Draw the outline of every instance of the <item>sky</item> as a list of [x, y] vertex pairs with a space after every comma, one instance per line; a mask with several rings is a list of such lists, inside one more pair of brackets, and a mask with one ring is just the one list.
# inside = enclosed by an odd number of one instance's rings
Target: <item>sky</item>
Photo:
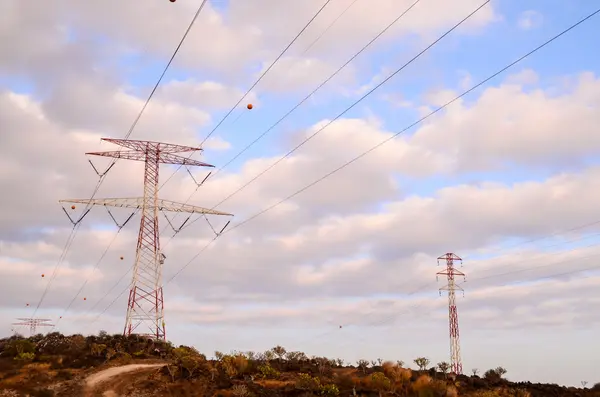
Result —
[[[194, 158], [216, 166], [204, 185], [196, 186], [210, 171], [162, 166], [160, 197], [235, 214], [226, 232], [205, 248], [215, 235], [204, 218], [193, 217], [176, 236], [164, 216], [160, 218], [167, 338], [175, 343], [193, 345], [210, 357], [217, 351], [265, 350], [277, 345], [315, 355], [344, 358], [349, 364], [361, 358], [401, 360], [414, 367], [413, 359], [424, 355], [434, 363], [449, 361], [448, 299], [438, 292], [446, 280], [436, 280], [437, 257], [451, 252], [463, 258], [464, 294], [457, 294], [463, 372], [505, 366], [508, 379], [575, 385], [595, 383], [600, 359], [590, 347], [600, 325], [600, 276], [599, 153], [600, 59], [592, 43], [600, 34], [598, 14], [430, 117], [437, 109], [596, 10], [592, 1], [491, 1], [439, 41], [439, 37], [484, 3], [480, 0], [421, 0], [370, 45], [362, 49], [415, 2], [402, 0], [331, 0], [256, 85], [257, 81], [326, 1], [285, 2], [272, 0], [208, 1], [129, 138], [204, 147]], [[84, 155], [88, 152], [118, 150], [100, 137], [124, 138], [197, 10], [200, 0], [56, 1], [47, 5], [27, 1], [9, 0], [0, 3], [0, 48], [5, 55], [0, 62], [0, 333], [11, 334], [16, 317], [48, 318], [63, 333], [123, 332], [139, 219], [138, 213], [120, 230], [103, 208], [95, 208], [80, 222], [76, 233], [57, 200], [90, 197], [99, 178], [87, 159], [102, 173], [109, 159]], [[143, 163], [119, 160], [107, 173], [95, 198], [134, 197], [142, 195]], [[122, 224], [132, 212], [118, 207], [110, 213]], [[209, 219], [220, 230], [229, 219], [216, 216]], [[187, 217], [167, 214], [176, 229]], [[64, 207], [77, 220], [84, 207]]]

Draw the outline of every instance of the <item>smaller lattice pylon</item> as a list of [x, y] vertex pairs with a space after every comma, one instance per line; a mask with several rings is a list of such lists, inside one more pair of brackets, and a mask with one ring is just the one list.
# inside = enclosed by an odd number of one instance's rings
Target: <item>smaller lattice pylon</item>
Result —
[[447, 253], [437, 258], [439, 266], [441, 260], [445, 261], [446, 269], [436, 273], [436, 279], [440, 276], [446, 276], [448, 284], [439, 289], [440, 296], [443, 290], [448, 293], [449, 327], [450, 346], [451, 366], [451, 371], [456, 374], [462, 374], [462, 365], [460, 349], [460, 337], [458, 317], [458, 313], [456, 305], [456, 291], [464, 292], [463, 288], [455, 283], [455, 276], [466, 277], [464, 273], [458, 270], [454, 267], [454, 263], [458, 262], [462, 263], [462, 259], [454, 253]]
[[21, 322], [12, 323], [13, 326], [28, 326], [30, 330], [30, 336], [36, 335], [37, 331], [37, 327], [54, 327], [54, 324], [48, 323], [52, 319], [30, 318], [16, 318]]

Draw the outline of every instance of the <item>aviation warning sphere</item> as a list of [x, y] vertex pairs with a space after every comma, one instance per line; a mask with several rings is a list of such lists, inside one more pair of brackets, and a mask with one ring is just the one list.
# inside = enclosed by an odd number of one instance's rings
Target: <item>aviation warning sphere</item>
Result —
[[86, 298], [85, 296], [83, 299], [84, 301], [88, 299]]
[[125, 258], [122, 256], [121, 255], [120, 260], [123, 260]]
[[46, 276], [44, 275], [43, 273], [41, 276], [42, 278]]
[[77, 207], [74, 205], [72, 205], [71, 208], [73, 210]]
[[168, 0], [171, 2], [175, 2], [177, 0]]
[[247, 107], [247, 109], [251, 110], [253, 107], [253, 105], [252, 104], [248, 104]]

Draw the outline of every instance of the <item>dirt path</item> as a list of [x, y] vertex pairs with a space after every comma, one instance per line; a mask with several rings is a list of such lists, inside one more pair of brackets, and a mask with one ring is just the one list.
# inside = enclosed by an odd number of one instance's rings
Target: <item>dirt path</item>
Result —
[[[166, 364], [162, 363], [163, 364], [131, 364], [117, 367], [113, 367], [93, 374], [87, 377], [85, 382], [87, 391], [86, 395], [89, 396], [98, 395], [102, 390], [100, 389], [106, 389], [101, 395], [105, 397], [118, 397], [118, 394], [113, 389], [115, 385], [113, 384], [115, 379], [120, 377], [125, 374], [136, 373], [164, 366]], [[102, 384], [110, 383], [106, 385]]]

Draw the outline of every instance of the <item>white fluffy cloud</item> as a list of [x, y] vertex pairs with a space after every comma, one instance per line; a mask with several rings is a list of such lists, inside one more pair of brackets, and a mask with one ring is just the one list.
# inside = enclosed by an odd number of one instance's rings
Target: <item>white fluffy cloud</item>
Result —
[[543, 23], [543, 15], [535, 10], [529, 10], [521, 13], [518, 20], [518, 27], [524, 30], [529, 30], [534, 29], [540, 27]]
[[[393, 340], [384, 327], [406, 325], [402, 335], [431, 335], [445, 342], [445, 298], [436, 297], [436, 257], [451, 249], [465, 258], [466, 296], [459, 303], [466, 334], [479, 341], [477, 333], [548, 327], [597, 327], [599, 318], [581, 309], [598, 303], [595, 235], [600, 232], [594, 213], [600, 190], [595, 187], [600, 171], [594, 159], [600, 145], [597, 134], [600, 80], [590, 71], [549, 87], [532, 69], [524, 69], [427, 121], [411, 134], [402, 135], [300, 194], [223, 236], [191, 262], [214, 234], [201, 218], [174, 237], [162, 218], [163, 246], [167, 259], [163, 277], [168, 281], [187, 263], [187, 269], [165, 286], [168, 328], [183, 343], [194, 343], [188, 326], [215, 339], [202, 349], [261, 348], [281, 341], [297, 347], [323, 330], [346, 333], [320, 354], [344, 355], [358, 335], [372, 341], [368, 348], [351, 354], [381, 354], [380, 339]], [[83, 153], [115, 149], [99, 137], [122, 137], [142, 107], [155, 76], [132, 76], [140, 65], [169, 55], [198, 4], [161, 1], [93, 4], [62, 0], [50, 8], [11, 0], [1, 5], [0, 49], [13, 55], [0, 61], [0, 107], [0, 287], [0, 317], [23, 317], [26, 302], [35, 307], [56, 267], [71, 227], [57, 202], [61, 198], [84, 198], [98, 181]], [[131, 137], [197, 145], [211, 127], [246, 91], [249, 81], [265, 68], [323, 2], [230, 1], [225, 10], [207, 5], [175, 63], [176, 76], [167, 76]], [[96, 332], [100, 327], [119, 332], [127, 287], [137, 236], [137, 216], [118, 234], [104, 210], [96, 207], [85, 219], [38, 313], [56, 318], [62, 313], [84, 281], [88, 282], [58, 327], [67, 332]], [[302, 38], [246, 100], [267, 111], [280, 105], [267, 94], [307, 93], [411, 3], [384, 0], [377, 8], [360, 0], [306, 54], [302, 53], [351, 1], [332, 1]], [[354, 115], [334, 122], [297, 151], [218, 207], [236, 214], [232, 226], [278, 202], [389, 137], [402, 127], [376, 114], [367, 120]], [[327, 102], [299, 128], [281, 139], [283, 147], [257, 148], [197, 189], [183, 169], [160, 190], [162, 197], [212, 208], [277, 161], [284, 152], [327, 124], [334, 112]], [[403, 38], [428, 37], [458, 21], [479, 4], [465, 0], [451, 6], [441, 1], [422, 2], [381, 43], [406, 43]], [[136, 197], [141, 191], [143, 164], [119, 161], [107, 176], [97, 197]], [[440, 106], [456, 93], [448, 88], [421, 95], [391, 94], [404, 109]], [[238, 136], [221, 136], [217, 130], [201, 158], [211, 163], [224, 149], [239, 150]], [[348, 68], [333, 84], [343, 92], [364, 92], [360, 66]], [[477, 32], [500, 17], [491, 5], [481, 10], [461, 34]], [[408, 347], [393, 354], [431, 354], [445, 360], [446, 348], [420, 340], [429, 350], [419, 353]], [[502, 180], [482, 173], [511, 171], [516, 165], [524, 176]], [[504, 247], [506, 241], [542, 238], [552, 237], [514, 249]], [[112, 214], [122, 222], [131, 212], [117, 208]], [[93, 163], [101, 170], [108, 162], [94, 157]], [[218, 230], [227, 219], [210, 219]], [[569, 233], [562, 231], [588, 223], [592, 224]], [[163, 182], [174, 170], [163, 167]], [[241, 324], [248, 333], [233, 336]], [[471, 360], [488, 360], [469, 352]], [[172, 223], [179, 224], [186, 218], [178, 215]], [[195, 170], [197, 180], [208, 171]], [[265, 119], [279, 118], [277, 110]], [[80, 207], [70, 212], [80, 217]]]

